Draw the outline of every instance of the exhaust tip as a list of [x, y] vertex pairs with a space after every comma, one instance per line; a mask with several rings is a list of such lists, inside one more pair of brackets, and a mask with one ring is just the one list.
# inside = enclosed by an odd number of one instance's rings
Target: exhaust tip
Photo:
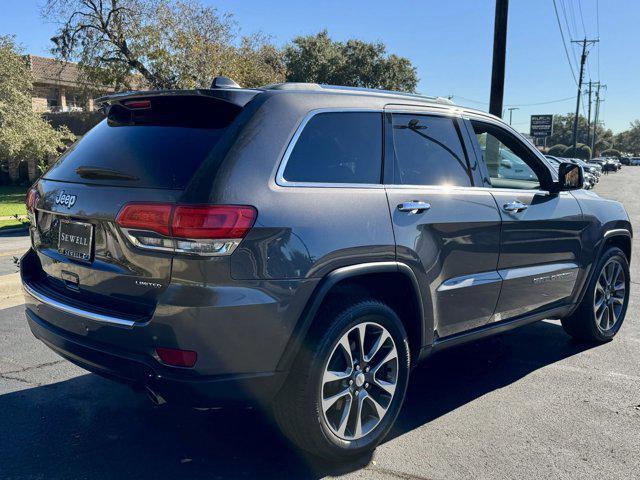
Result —
[[150, 388], [149, 386], [145, 385], [144, 389], [149, 399], [154, 405], [159, 406], [165, 405], [167, 403], [165, 399], [159, 394]]

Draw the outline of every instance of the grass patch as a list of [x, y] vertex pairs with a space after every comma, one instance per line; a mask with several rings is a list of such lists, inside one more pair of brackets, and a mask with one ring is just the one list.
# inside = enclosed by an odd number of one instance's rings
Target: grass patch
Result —
[[26, 187], [8, 186], [0, 186], [0, 217], [4, 216], [21, 215], [26, 215], [27, 212], [25, 207]]

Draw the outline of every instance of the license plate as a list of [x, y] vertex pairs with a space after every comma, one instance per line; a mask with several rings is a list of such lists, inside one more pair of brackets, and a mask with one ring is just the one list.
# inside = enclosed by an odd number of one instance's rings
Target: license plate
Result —
[[77, 222], [64, 220], [60, 220], [60, 224], [58, 248], [59, 253], [73, 259], [90, 263], [92, 255], [93, 235], [93, 225], [89, 223]]

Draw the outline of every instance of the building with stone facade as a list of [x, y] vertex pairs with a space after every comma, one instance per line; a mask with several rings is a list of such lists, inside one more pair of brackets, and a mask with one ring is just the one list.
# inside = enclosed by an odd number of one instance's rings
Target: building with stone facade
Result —
[[[82, 83], [80, 69], [76, 63], [64, 62], [51, 58], [47, 58], [34, 55], [26, 55], [33, 78], [33, 92], [32, 103], [34, 111], [41, 112], [71, 112], [90, 111], [94, 110], [93, 98], [89, 98], [86, 93], [86, 85]], [[114, 90], [111, 88], [104, 87], [96, 89], [101, 94]]]

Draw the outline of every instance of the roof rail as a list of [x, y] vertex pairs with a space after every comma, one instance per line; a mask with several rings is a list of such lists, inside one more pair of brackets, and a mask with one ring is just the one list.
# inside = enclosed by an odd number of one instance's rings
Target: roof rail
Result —
[[419, 99], [447, 105], [456, 105], [453, 101], [447, 98], [428, 96], [412, 93], [398, 91], [370, 88], [312, 83], [289, 82], [267, 85], [260, 88], [268, 90], [312, 90], [317, 91], [328, 90], [349, 92], [353, 93], [391, 95], [401, 96]]

